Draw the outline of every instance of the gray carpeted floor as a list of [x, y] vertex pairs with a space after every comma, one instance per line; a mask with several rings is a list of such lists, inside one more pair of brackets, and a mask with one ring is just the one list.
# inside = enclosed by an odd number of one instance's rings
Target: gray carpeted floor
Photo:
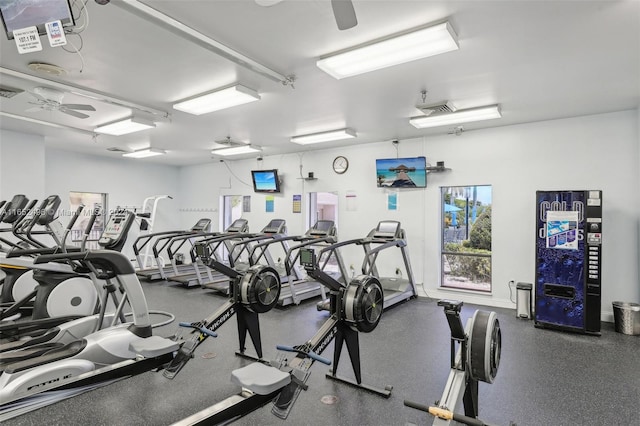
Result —
[[[604, 324], [601, 338], [533, 328], [531, 321], [517, 319], [513, 310], [485, 308], [465, 305], [463, 309], [464, 322], [477, 309], [496, 310], [503, 335], [502, 359], [496, 381], [491, 385], [480, 383], [480, 418], [491, 424], [507, 426], [511, 420], [519, 425], [640, 425], [640, 338], [614, 333], [612, 324]], [[392, 396], [387, 399], [324, 378], [327, 367], [318, 363], [313, 365], [308, 391], [302, 393], [285, 423], [271, 414], [269, 404], [238, 420], [235, 424], [258, 425], [379, 425], [431, 424], [432, 420], [428, 415], [403, 406], [403, 400], [408, 399], [427, 404], [439, 399], [449, 372], [449, 331], [443, 311], [432, 299], [415, 299], [386, 311], [378, 328], [360, 336], [363, 382], [380, 387], [393, 386]], [[75, 397], [7, 421], [4, 425], [168, 425], [237, 392], [238, 388], [229, 381], [231, 371], [249, 363], [233, 354], [238, 346], [235, 319], [219, 328], [219, 337], [201, 344], [197, 355], [174, 380], [168, 380], [158, 373], [148, 372]], [[317, 312], [314, 301], [262, 314], [260, 319], [265, 358], [276, 357], [275, 344], [299, 344], [311, 337], [327, 317], [327, 312]], [[199, 320], [212, 312], [226, 300], [222, 297], [200, 288], [188, 289], [170, 283], [143, 283], [150, 308], [173, 312], [179, 321]], [[339, 374], [353, 377], [345, 349], [339, 367]], [[157, 334], [169, 336], [177, 329], [176, 323], [156, 329]], [[330, 406], [320, 400], [326, 395], [336, 396], [338, 401]], [[333, 348], [332, 343], [324, 354], [330, 358]]]

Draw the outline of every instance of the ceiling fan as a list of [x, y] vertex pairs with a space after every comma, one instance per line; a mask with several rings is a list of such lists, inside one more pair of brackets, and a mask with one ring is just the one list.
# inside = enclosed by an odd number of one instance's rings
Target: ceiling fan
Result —
[[58, 111], [82, 119], [88, 118], [90, 116], [88, 115], [77, 111], [96, 111], [92, 105], [84, 104], [69, 104], [61, 103], [65, 93], [58, 90], [45, 87], [37, 87], [28, 93], [35, 98], [35, 102], [28, 102], [36, 106], [26, 110], [26, 112], [35, 112], [44, 110], [49, 111]]
[[[335, 19], [339, 30], [344, 30], [352, 28], [358, 24], [357, 19], [352, 1], [353, 0], [331, 0], [331, 3]], [[284, 0], [255, 0], [258, 5], [263, 6], [272, 6]]]

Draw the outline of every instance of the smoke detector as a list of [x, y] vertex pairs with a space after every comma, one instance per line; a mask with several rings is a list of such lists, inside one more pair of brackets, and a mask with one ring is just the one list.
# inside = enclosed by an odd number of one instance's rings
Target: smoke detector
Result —
[[427, 116], [434, 114], [442, 114], [455, 112], [457, 109], [452, 102], [448, 101], [442, 101], [437, 103], [427, 104], [424, 103], [416, 105], [417, 109]]
[[11, 98], [16, 95], [24, 91], [25, 90], [8, 87], [9, 86], [0, 85], [0, 97], [5, 98]]
[[57, 65], [39, 62], [32, 62], [28, 64], [28, 68], [35, 72], [52, 76], [62, 76], [67, 74], [67, 70]]

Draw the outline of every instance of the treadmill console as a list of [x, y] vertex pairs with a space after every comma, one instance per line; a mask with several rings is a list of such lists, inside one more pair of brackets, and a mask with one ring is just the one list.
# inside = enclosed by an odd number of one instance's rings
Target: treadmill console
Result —
[[124, 245], [129, 231], [134, 221], [135, 217], [134, 213], [123, 210], [112, 213], [97, 243], [103, 248], [111, 250], [120, 251]]
[[378, 225], [369, 235], [372, 239], [401, 239], [401, 231], [400, 222], [396, 221], [381, 221]]
[[237, 233], [248, 232], [248, 221], [245, 219], [237, 219], [227, 228], [225, 232], [228, 233]]
[[198, 220], [196, 224], [191, 228], [191, 231], [200, 232], [209, 232], [210, 230], [211, 220], [207, 218], [203, 218], [199, 220]]
[[274, 219], [269, 222], [265, 228], [263, 228], [261, 232], [265, 234], [282, 234], [286, 232], [286, 221], [281, 219]]
[[317, 237], [336, 236], [336, 229], [334, 221], [328, 220], [318, 220], [314, 225], [308, 232], [308, 236]]

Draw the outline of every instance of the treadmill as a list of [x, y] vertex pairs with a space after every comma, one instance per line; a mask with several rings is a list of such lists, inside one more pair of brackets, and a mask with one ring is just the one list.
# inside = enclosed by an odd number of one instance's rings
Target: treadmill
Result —
[[[274, 265], [280, 276], [284, 277], [278, 302], [279, 306], [287, 306], [293, 304], [298, 305], [304, 300], [319, 296], [326, 297], [323, 285], [311, 277], [303, 276], [298, 269], [299, 250], [304, 247], [324, 247], [337, 242], [337, 231], [334, 220], [318, 220], [303, 236], [278, 237], [255, 245], [251, 250], [250, 258], [253, 264], [260, 263], [262, 258], [268, 266], [270, 259], [268, 249], [273, 244], [280, 243], [285, 254], [284, 268]], [[329, 264], [328, 259], [319, 259], [321, 267]], [[289, 248], [289, 242], [295, 244]]]
[[[226, 251], [227, 259], [228, 266], [240, 272], [248, 270], [255, 262], [250, 258], [253, 246], [267, 240], [286, 237], [286, 221], [282, 219], [273, 219], [258, 233], [239, 233], [235, 235], [224, 236], [219, 238], [214, 238], [207, 241], [211, 252], [223, 258]], [[214, 282], [203, 284], [202, 287], [211, 289], [226, 296], [229, 296], [229, 287], [228, 282]], [[268, 265], [284, 271], [285, 267], [277, 267], [268, 253], [266, 257]]]
[[[186, 235], [193, 236], [205, 233], [210, 230], [211, 220], [207, 218], [202, 218], [195, 223], [189, 230], [171, 231], [166, 231], [143, 235], [137, 238], [133, 245], [133, 250], [139, 267], [145, 264], [140, 254], [143, 248], [151, 243], [155, 261], [157, 266], [152, 268], [140, 269], [136, 271], [138, 277], [147, 281], [152, 281], [163, 280], [167, 278], [167, 274], [170, 274], [174, 271], [172, 265], [165, 265], [163, 260], [161, 259], [160, 254], [170, 242], [173, 237]], [[188, 270], [193, 271], [194, 266], [188, 264], [179, 266], [183, 274]]]
[[[320, 251], [320, 256], [325, 251], [337, 251], [337, 248], [353, 244], [362, 246], [364, 251], [364, 257], [361, 270], [362, 275], [372, 275], [380, 281], [384, 295], [384, 310], [398, 303], [417, 297], [414, 277], [410, 262], [405, 233], [399, 221], [384, 220], [378, 223], [377, 227], [370, 231], [367, 237], [337, 243]], [[405, 274], [401, 274], [391, 277], [381, 277], [376, 264], [379, 254], [394, 247], [400, 249], [405, 271]], [[329, 310], [326, 300], [318, 304], [318, 310]]]
[[[203, 264], [200, 258], [195, 251], [194, 237], [190, 236], [179, 236], [173, 238], [167, 248], [168, 257], [174, 270], [174, 274], [169, 274], [167, 279], [171, 281], [180, 283], [187, 287], [198, 286], [221, 283], [228, 285], [229, 277], [219, 272], [215, 271]], [[245, 219], [236, 219], [224, 232], [210, 233], [206, 233], [196, 236], [195, 241], [200, 243], [227, 236], [236, 237], [242, 234], [247, 234], [249, 230], [248, 221]], [[179, 269], [175, 258], [177, 253], [186, 241], [190, 241], [192, 246], [189, 252], [191, 260], [191, 264], [196, 266], [193, 270], [181, 273]], [[216, 260], [221, 262], [224, 257], [221, 255], [220, 250], [215, 250], [212, 255]]]

